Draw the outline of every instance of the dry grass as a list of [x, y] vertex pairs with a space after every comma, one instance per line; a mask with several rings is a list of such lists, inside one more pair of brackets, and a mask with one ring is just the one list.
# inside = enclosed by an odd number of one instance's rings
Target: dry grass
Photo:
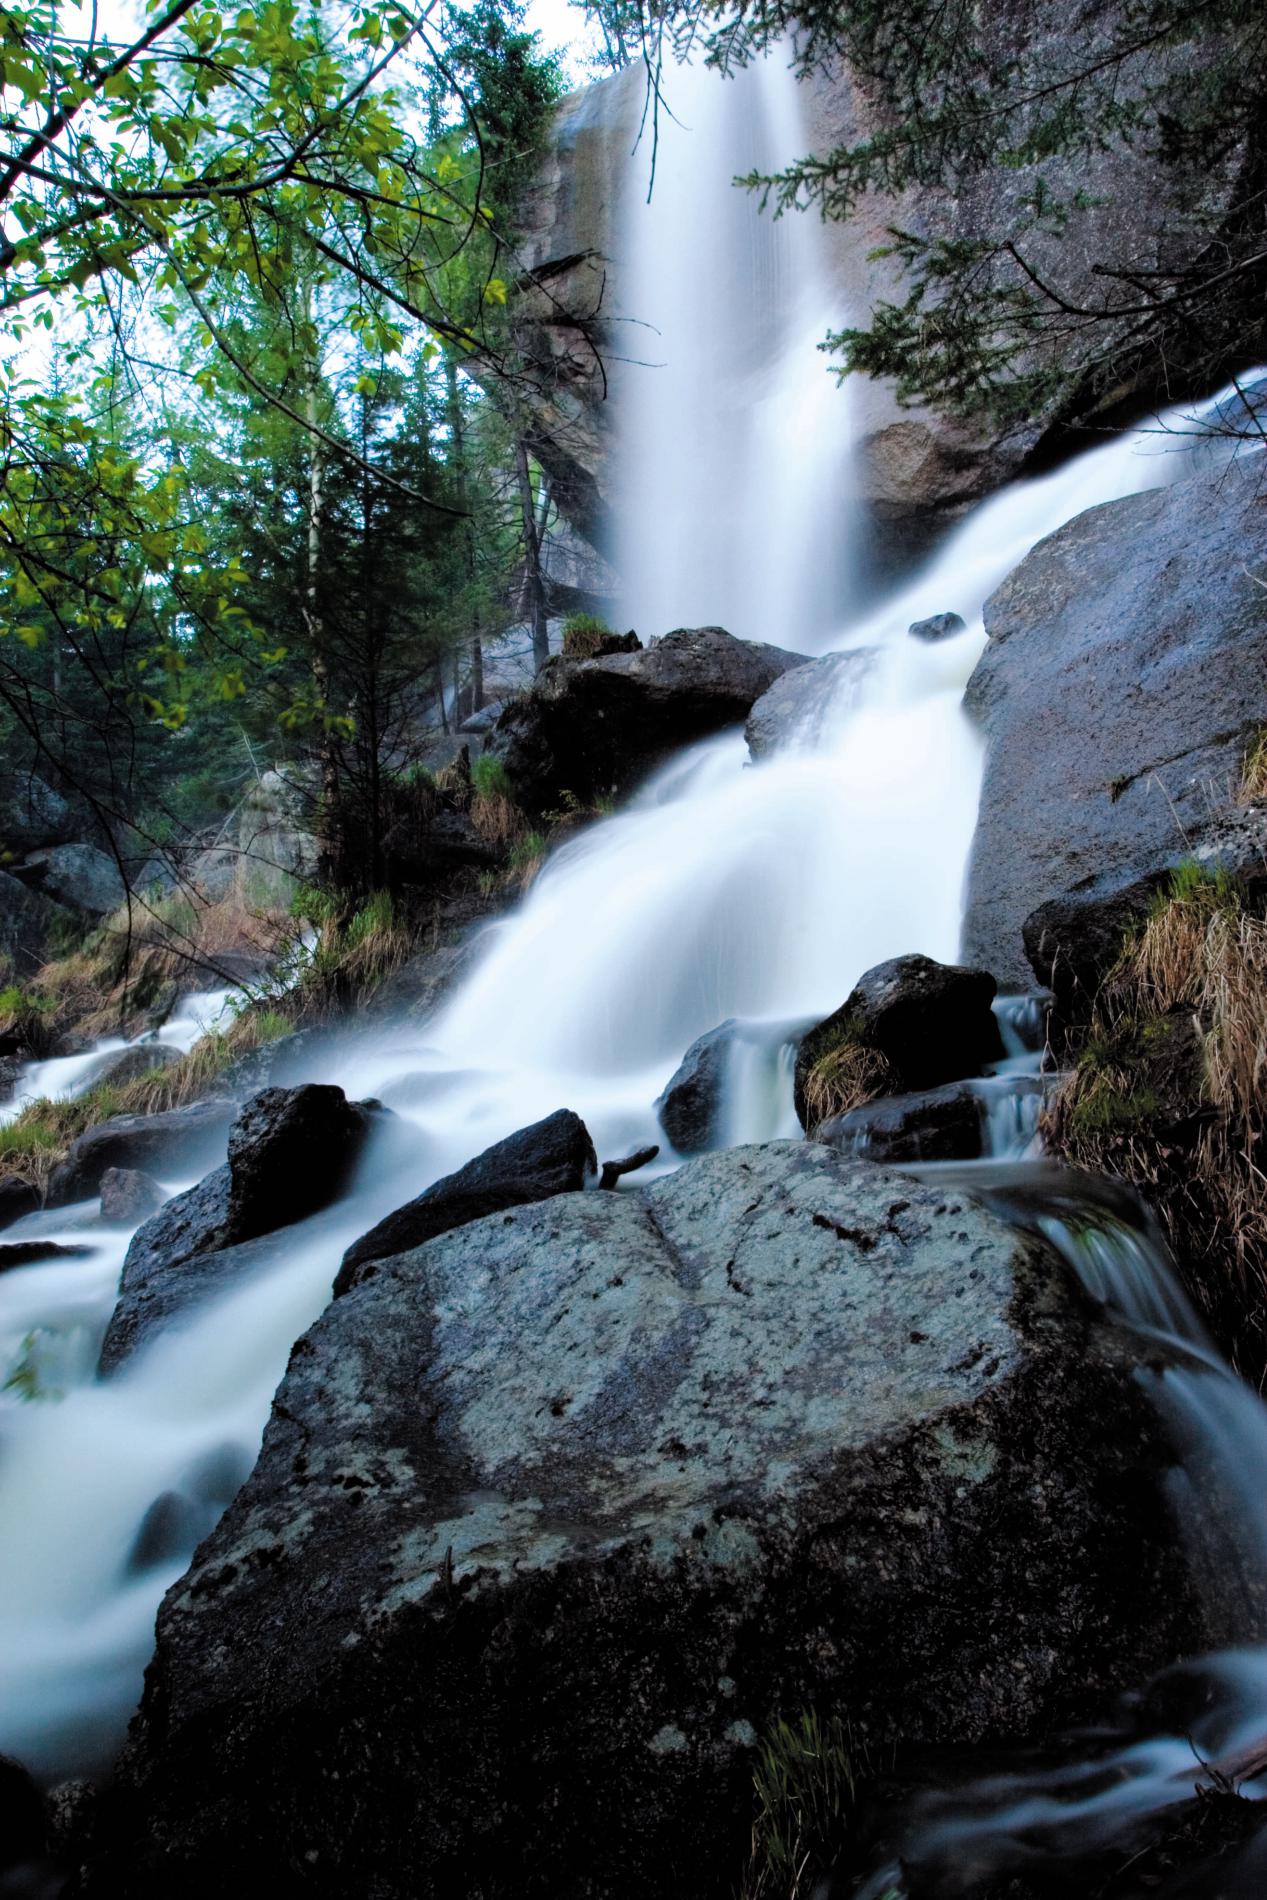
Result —
[[382, 984], [402, 966], [415, 946], [413, 935], [387, 892], [375, 892], [351, 915], [328, 914], [320, 921], [318, 942], [298, 983], [282, 1003], [298, 1019], [308, 1023], [326, 1021], [364, 1006]]
[[1267, 728], [1262, 728], [1245, 753], [1237, 802], [1245, 806], [1267, 800]]
[[487, 793], [476, 792], [471, 805], [471, 820], [480, 838], [490, 846], [509, 849], [522, 837], [526, 829], [526, 820], [523, 811], [511, 798], [501, 792]]
[[882, 1053], [846, 1039], [818, 1058], [806, 1075], [804, 1091], [807, 1130], [811, 1135], [824, 1122], [861, 1106], [887, 1091], [892, 1083], [892, 1068]]
[[289, 1018], [272, 1009], [246, 1009], [224, 1031], [214, 1030], [203, 1036], [182, 1059], [116, 1087], [107, 1080], [69, 1101], [33, 1101], [11, 1124], [0, 1129], [0, 1173], [29, 1182], [43, 1190], [50, 1174], [83, 1131], [117, 1115], [158, 1113], [187, 1105], [210, 1094], [235, 1060], [291, 1031]]
[[[1228, 881], [1196, 874], [1185, 867], [1125, 951], [1103, 990], [1078, 1066], [1044, 1111], [1043, 1128], [1048, 1148], [1086, 1167], [1129, 1179], [1159, 1206], [1195, 1297], [1243, 1372], [1259, 1383], [1267, 1372], [1267, 1178], [1263, 1134], [1267, 1089], [1267, 921], [1246, 912]], [[1185, 1089], [1174, 1085], [1178, 1070], [1169, 1057], [1185, 1041], [1195, 1056], [1196, 1081]]]

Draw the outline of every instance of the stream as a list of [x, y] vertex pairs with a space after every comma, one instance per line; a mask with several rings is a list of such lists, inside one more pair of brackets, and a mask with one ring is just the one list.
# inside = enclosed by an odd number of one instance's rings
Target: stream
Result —
[[[1086, 508], [1177, 478], [1193, 455], [1226, 452], [1191, 433], [1215, 407], [1106, 441], [1057, 471], [999, 493], [967, 516], [920, 573], [880, 601], [851, 597], [848, 530], [832, 531], [848, 475], [847, 409], [813, 346], [830, 315], [813, 219], [768, 222], [727, 185], [735, 171], [779, 162], [800, 147], [795, 85], [772, 60], [727, 85], [684, 73], [659, 159], [665, 185], [645, 204], [645, 150], [629, 168], [627, 305], [655, 325], [657, 368], [625, 369], [629, 483], [618, 560], [632, 581], [623, 620], [647, 636], [706, 621], [811, 654], [870, 647], [877, 658], [795, 744], [753, 766], [738, 730], [689, 748], [616, 813], [558, 849], [517, 909], [487, 931], [474, 969], [431, 1021], [353, 1038], [310, 1076], [390, 1105], [407, 1135], [375, 1153], [344, 1200], [294, 1227], [283, 1263], [205, 1304], [102, 1381], [94, 1368], [130, 1233], [102, 1226], [95, 1203], [27, 1216], [6, 1233], [90, 1247], [88, 1254], [0, 1273], [0, 1640], [0, 1746], [48, 1780], [106, 1769], [139, 1695], [157, 1604], [251, 1466], [292, 1343], [323, 1309], [343, 1249], [387, 1212], [501, 1137], [564, 1105], [585, 1118], [601, 1157], [662, 1140], [652, 1106], [691, 1041], [729, 1016], [742, 1019], [725, 1110], [731, 1143], [793, 1134], [789, 1035], [838, 1007], [865, 968], [909, 951], [953, 961], [982, 773], [982, 744], [961, 708], [964, 688], [983, 646], [982, 603], [1034, 543]], [[1217, 1360], [1142, 1213], [1059, 1175], [1031, 1157], [1040, 1018], [1022, 998], [999, 1009], [1010, 1047], [986, 1103], [991, 1159], [958, 1175], [1011, 1219], [1045, 1233], [1086, 1288], [1139, 1335], [1141, 1370], [1175, 1439], [1197, 1526], [1233, 1518], [1249, 1552], [1236, 1646], [1189, 1670], [1194, 1715], [1186, 1733], [1160, 1727], [1048, 1769], [1002, 1776], [912, 1818], [904, 1853], [917, 1864], [1003, 1868], [1102, 1837], [1190, 1795], [1200, 1760], [1232, 1759], [1267, 1736], [1267, 1649], [1256, 1647], [1267, 1556], [1267, 1411]], [[27, 1071], [19, 1097], [87, 1087], [106, 1046]], [[187, 1502], [185, 1543], [154, 1557], [141, 1538], [147, 1511], [168, 1492]], [[963, 615], [967, 631], [933, 645], [908, 637], [909, 623], [947, 609]], [[176, 1042], [225, 1002], [193, 998], [161, 1035]], [[903, 1891], [896, 1861], [863, 1889], [874, 1898]], [[674, 186], [686, 140], [694, 141], [690, 191]], [[772, 518], [753, 531], [761, 493], [779, 498]], [[1171, 1357], [1162, 1374], [1147, 1369], [1159, 1341]]]

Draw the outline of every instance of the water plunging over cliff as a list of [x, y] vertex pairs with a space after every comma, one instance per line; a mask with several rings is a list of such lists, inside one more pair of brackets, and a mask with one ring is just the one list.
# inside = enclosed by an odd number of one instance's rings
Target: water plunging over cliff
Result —
[[[823, 462], [807, 483], [807, 433], [782, 405], [804, 375], [820, 416], [836, 402], [810, 327], [813, 282], [731, 197], [731, 172], [784, 150], [789, 81], [769, 68], [738, 88], [692, 73], [675, 102], [698, 105], [691, 187], [726, 240], [718, 268], [729, 312], [717, 362], [707, 321], [674, 333], [690, 347], [631, 417], [632, 461], [648, 473], [623, 545], [631, 603], [646, 636], [700, 620], [803, 649], [835, 644], [876, 649], [863, 698], [841, 702], [810, 744], [750, 766], [740, 734], [722, 735], [672, 764], [624, 810], [559, 851], [516, 912], [492, 930], [474, 972], [433, 1022], [371, 1037], [312, 1077], [386, 1099], [407, 1126], [412, 1146], [333, 1209], [295, 1227], [281, 1264], [213, 1299], [102, 1384], [91, 1373], [126, 1236], [92, 1228], [90, 1208], [34, 1217], [44, 1230], [96, 1243], [91, 1259], [15, 1270], [0, 1277], [0, 1381], [25, 1352], [54, 1368], [59, 1403], [0, 1402], [0, 1522], [21, 1528], [0, 1559], [0, 1745], [50, 1775], [107, 1759], [138, 1692], [158, 1598], [188, 1560], [189, 1544], [140, 1564], [135, 1543], [148, 1507], [164, 1492], [185, 1498], [203, 1527], [254, 1453], [293, 1340], [323, 1308], [343, 1247], [382, 1214], [498, 1138], [565, 1103], [585, 1117], [603, 1154], [660, 1138], [651, 1106], [690, 1040], [730, 1015], [781, 1025], [834, 1009], [866, 966], [911, 949], [952, 958], [978, 791], [980, 748], [959, 707], [964, 684], [982, 644], [981, 603], [1033, 542], [1088, 506], [1167, 479], [1177, 471], [1172, 441], [1144, 432], [980, 507], [901, 595], [830, 630], [836, 556], [849, 544]], [[647, 308], [675, 262], [687, 273], [680, 309], [710, 274], [691, 206], [670, 195], [675, 149], [670, 128], [646, 228]], [[784, 1132], [788, 1081], [775, 1037], [765, 1060], [748, 1063], [730, 1106], [732, 1140]], [[910, 640], [909, 622], [950, 607], [965, 616], [969, 631], [939, 646]], [[767, 352], [779, 362], [760, 428], [746, 420]], [[640, 199], [645, 155], [630, 171], [630, 192]], [[732, 269], [731, 247], [748, 257], [742, 281]], [[839, 461], [834, 421], [821, 432]]]

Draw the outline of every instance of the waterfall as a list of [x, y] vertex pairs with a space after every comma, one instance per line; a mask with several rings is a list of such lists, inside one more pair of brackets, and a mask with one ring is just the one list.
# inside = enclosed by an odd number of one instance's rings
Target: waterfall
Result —
[[[952, 959], [958, 944], [963, 874], [978, 802], [981, 750], [960, 701], [983, 642], [982, 602], [1035, 542], [1087, 507], [1170, 479], [1182, 466], [1172, 436], [1148, 431], [1107, 443], [1065, 469], [997, 496], [967, 518], [928, 567], [893, 597], [862, 609], [848, 603], [839, 489], [848, 411], [813, 344], [825, 323], [807, 220], [771, 229], [728, 182], [734, 171], [795, 148], [794, 98], [787, 75], [771, 64], [734, 85], [691, 71], [670, 96], [683, 125], [665, 128], [656, 193], [644, 206], [646, 150], [630, 165], [631, 273], [625, 304], [656, 324], [646, 368], [626, 365], [630, 486], [621, 551], [630, 609], [645, 636], [704, 621], [803, 650], [868, 647], [877, 654], [862, 695], [827, 708], [813, 743], [751, 765], [739, 732], [690, 748], [615, 815], [559, 849], [515, 912], [488, 932], [474, 970], [432, 1022], [362, 1035], [333, 1065], [315, 1057], [312, 1077], [389, 1103], [409, 1134], [339, 1205], [292, 1228], [281, 1259], [203, 1305], [101, 1383], [92, 1371], [128, 1235], [101, 1232], [91, 1206], [35, 1215], [11, 1231], [90, 1244], [89, 1256], [0, 1274], [0, 1386], [18, 1363], [33, 1363], [44, 1401], [0, 1394], [0, 1746], [50, 1777], [108, 1763], [139, 1691], [157, 1604], [254, 1455], [293, 1341], [323, 1309], [343, 1248], [382, 1215], [498, 1138], [565, 1104], [586, 1118], [602, 1156], [661, 1139], [652, 1106], [690, 1040], [731, 1016], [748, 1026], [733, 1068], [727, 1132], [734, 1141], [771, 1137], [788, 1129], [787, 1026], [834, 1010], [867, 966], [909, 950]], [[155, 1560], [137, 1554], [145, 1513], [165, 1493], [184, 1500], [190, 1537]], [[964, 616], [968, 631], [936, 646], [909, 639], [909, 622], [949, 608]]]

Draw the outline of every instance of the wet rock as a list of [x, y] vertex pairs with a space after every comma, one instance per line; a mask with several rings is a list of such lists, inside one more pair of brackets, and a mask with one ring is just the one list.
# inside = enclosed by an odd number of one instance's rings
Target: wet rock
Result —
[[104, 1220], [124, 1225], [135, 1225], [147, 1220], [159, 1210], [169, 1198], [165, 1189], [150, 1175], [138, 1170], [111, 1168], [103, 1174], [101, 1182], [101, 1215]]
[[39, 1189], [31, 1183], [16, 1177], [11, 1176], [6, 1178], [0, 1178], [0, 1230], [27, 1214], [36, 1211], [43, 1204]]
[[801, 1038], [795, 1069], [795, 1106], [803, 1126], [807, 1126], [806, 1086], [810, 1072], [823, 1057], [842, 1044], [851, 1042], [882, 1055], [890, 1066], [894, 1090], [922, 1089], [972, 1074], [1004, 1053], [991, 1005], [997, 988], [993, 977], [985, 970], [945, 965], [919, 954], [889, 960], [865, 973], [840, 1009]]
[[1128, 933], [1145, 920], [1150, 906], [1166, 879], [1160, 872], [1115, 890], [1063, 894], [1038, 907], [1022, 923], [1022, 939], [1028, 961], [1039, 981], [1051, 991], [1060, 1020], [1067, 1025], [1087, 1019], [1100, 986], [1121, 957]]
[[641, 1192], [569, 1195], [490, 1216], [390, 1260], [326, 1312], [295, 1348], [252, 1476], [159, 1610], [156, 1655], [110, 1800], [89, 1894], [225, 1893], [241, 1883], [284, 1893], [302, 1864], [304, 1891], [335, 1900], [349, 1877], [381, 1899], [495, 1892], [508, 1866], [524, 1899], [727, 1891], [747, 1852], [754, 1743], [777, 1715], [846, 1707], [855, 1734], [925, 1744], [1031, 1734], [1102, 1708], [1105, 1695], [1204, 1635], [1162, 1495], [1171, 1454], [1118, 1333], [1069, 1287], [1051, 1257], [971, 1201], [798, 1141], [707, 1156]]
[[487, 1149], [456, 1172], [436, 1182], [421, 1195], [388, 1215], [346, 1251], [334, 1284], [335, 1297], [346, 1293], [370, 1275], [378, 1261], [416, 1246], [440, 1234], [505, 1209], [582, 1190], [599, 1168], [586, 1124], [570, 1110], [561, 1109]]
[[121, 1299], [132, 1285], [145, 1281], [159, 1267], [172, 1271], [196, 1254], [215, 1251], [229, 1244], [232, 1238], [230, 1219], [231, 1173], [226, 1162], [192, 1187], [172, 1197], [138, 1229], [129, 1246], [121, 1281]]
[[387, 1114], [375, 1105], [349, 1103], [341, 1087], [305, 1083], [292, 1089], [266, 1088], [247, 1102], [236, 1117], [227, 1139], [230, 1180], [228, 1223], [233, 1242], [243, 1241], [306, 1217], [336, 1198], [343, 1190], [377, 1118]]
[[53, 1172], [48, 1186], [47, 1205], [56, 1206], [98, 1195], [103, 1175], [110, 1167], [166, 1174], [187, 1174], [214, 1161], [238, 1109], [234, 1102], [216, 1099], [150, 1115], [135, 1114], [115, 1117], [84, 1132], [72, 1145], [65, 1160]]
[[964, 955], [989, 966], [1005, 985], [1026, 983], [1023, 922], [1054, 900], [1109, 898], [1202, 850], [1207, 832], [1219, 857], [1238, 827], [1219, 829], [1235, 812], [1243, 758], [1267, 713], [1267, 618], [1257, 577], [1267, 570], [1267, 528], [1256, 456], [1244, 456], [1228, 466], [1197, 473], [1177, 484], [1092, 508], [1038, 544], [985, 605], [988, 646], [969, 683], [966, 705], [984, 732], [987, 749], [981, 804], [969, 875]]
[[169, 1566], [191, 1552], [207, 1525], [207, 1513], [179, 1491], [168, 1491], [161, 1494], [147, 1510], [127, 1561], [127, 1569], [135, 1574], [160, 1566]]
[[227, 1244], [166, 1259], [151, 1242], [134, 1258], [130, 1249], [125, 1265], [118, 1299], [104, 1336], [99, 1361], [99, 1372], [111, 1375], [142, 1347], [191, 1315], [200, 1304], [280, 1265], [293, 1250], [294, 1241], [286, 1229], [236, 1245]]
[[27, 1241], [0, 1243], [0, 1273], [12, 1268], [37, 1264], [54, 1259], [87, 1257], [94, 1251], [91, 1246], [68, 1244], [41, 1239]]
[[71, 1779], [59, 1783], [49, 1790], [45, 1802], [48, 1847], [53, 1856], [64, 1865], [81, 1863], [90, 1851], [99, 1795], [96, 1786], [87, 1780]]
[[967, 622], [956, 612], [943, 612], [910, 624], [908, 628], [909, 635], [925, 642], [937, 642], [954, 636], [967, 630]]
[[919, 1160], [972, 1160], [982, 1153], [982, 1104], [979, 1096], [967, 1082], [957, 1082], [932, 1090], [880, 1098], [819, 1125], [814, 1138], [846, 1154], [881, 1162], [907, 1162]]
[[876, 660], [876, 649], [865, 648], [830, 654], [792, 669], [779, 677], [754, 705], [745, 726], [745, 738], [754, 761], [784, 749], [815, 747], [832, 724], [857, 704]]
[[696, 1040], [687, 1050], [680, 1065], [654, 1104], [658, 1122], [675, 1149], [682, 1155], [702, 1153], [719, 1144], [726, 1075], [739, 1024], [733, 1017]]
[[565, 793], [583, 801], [628, 788], [678, 747], [739, 722], [781, 674], [804, 663], [803, 657], [772, 646], [738, 640], [719, 627], [675, 630], [645, 649], [585, 660], [555, 657], [542, 668], [532, 689], [506, 707], [486, 747], [502, 760], [518, 801], [531, 811], [557, 806]]
[[103, 916], [121, 907], [127, 899], [126, 886], [115, 859], [97, 846], [83, 843], [68, 843], [28, 854], [23, 870], [36, 876], [40, 893], [72, 909], [93, 916]]

